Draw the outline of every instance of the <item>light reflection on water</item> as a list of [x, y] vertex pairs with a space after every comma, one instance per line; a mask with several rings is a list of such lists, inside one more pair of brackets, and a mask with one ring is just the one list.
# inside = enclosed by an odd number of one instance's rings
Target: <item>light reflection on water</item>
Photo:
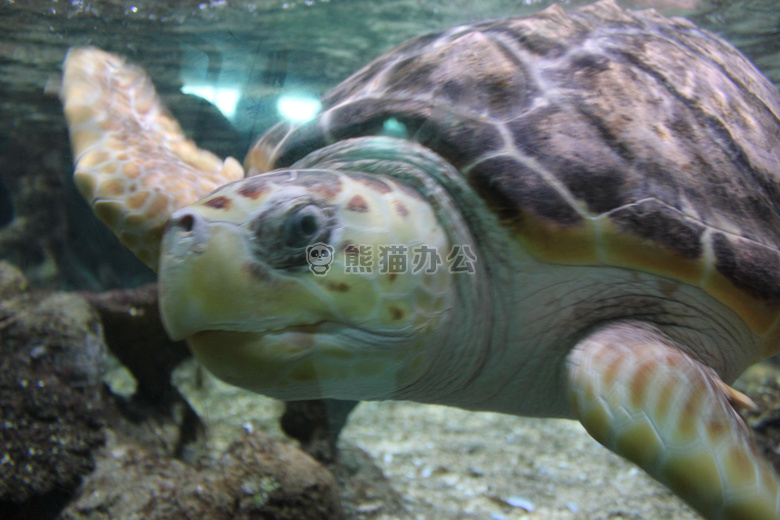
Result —
[[[0, 63], [0, 73], [18, 74], [13, 62], [35, 66], [41, 74], [19, 82], [19, 91], [40, 87], [44, 75], [56, 73], [67, 46], [91, 44], [126, 56], [150, 70], [156, 81], [180, 91], [181, 83], [196, 84], [197, 89], [237, 89], [242, 93], [236, 111], [246, 106], [254, 107], [263, 100], [297, 89], [318, 96], [388, 48], [416, 35], [482, 19], [530, 14], [555, 3], [548, 0], [521, 0], [383, 1], [311, 0], [226, 2], [213, 0], [171, 0], [163, 3], [149, 0], [32, 0], [25, 2], [5, 0], [0, 4], [0, 44], [4, 56], [13, 56], [12, 63]], [[654, 7], [664, 14], [687, 16], [698, 24], [726, 37], [744, 51], [775, 84], [780, 83], [780, 11], [775, 0], [623, 0], [618, 3], [631, 8]], [[230, 118], [240, 132], [258, 131], [271, 122], [264, 119], [258, 124]], [[558, 2], [568, 8], [586, 5], [590, 1], [572, 0]]]
[[[289, 95], [317, 98], [390, 47], [416, 35], [489, 18], [528, 15], [554, 3], [548, 0], [394, 0], [280, 0], [231, 2], [211, 0], [24, 0], [0, 0], [0, 123], [0, 144], [15, 153], [0, 164], [6, 173], [27, 163], [25, 157], [40, 157], [43, 152], [54, 154], [48, 169], [25, 174], [57, 177], [59, 183], [70, 174], [71, 166], [61, 108], [55, 96], [63, 57], [70, 46], [92, 45], [125, 56], [148, 71], [165, 103], [198, 144], [219, 154], [242, 158], [254, 140], [282, 117], [279, 108], [288, 106]], [[655, 7], [665, 15], [685, 15], [700, 25], [723, 36], [740, 48], [776, 85], [780, 84], [780, 11], [775, 0], [621, 0], [620, 5], [633, 8]], [[581, 0], [559, 2], [567, 9], [591, 3]], [[76, 226], [92, 218], [86, 214], [72, 217]], [[124, 263], [115, 270], [121, 276], [129, 270]], [[42, 278], [58, 275], [42, 268]], [[95, 258], [85, 251], [85, 262]], [[28, 181], [43, 186], [49, 181]]]

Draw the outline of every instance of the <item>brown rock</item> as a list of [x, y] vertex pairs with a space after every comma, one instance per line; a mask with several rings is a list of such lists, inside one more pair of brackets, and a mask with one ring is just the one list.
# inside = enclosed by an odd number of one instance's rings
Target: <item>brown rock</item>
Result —
[[93, 469], [92, 451], [103, 442], [100, 389], [105, 352], [99, 320], [85, 300], [75, 295], [24, 292], [26, 284], [18, 269], [0, 261], [0, 286], [2, 293], [0, 304], [0, 455], [0, 515], [4, 518], [47, 518], [51, 509], [62, 503], [75, 489], [83, 476]]
[[210, 466], [194, 467], [172, 458], [158, 456], [136, 445], [120, 445], [112, 441], [103, 452], [96, 471], [85, 484], [78, 499], [66, 508], [60, 518], [64, 520], [79, 520], [112, 518], [179, 519], [197, 518], [203, 520], [221, 519], [326, 520], [343, 518], [336, 481], [330, 472], [294, 446], [269, 439], [259, 432], [242, 436], [229, 447], [219, 461]]

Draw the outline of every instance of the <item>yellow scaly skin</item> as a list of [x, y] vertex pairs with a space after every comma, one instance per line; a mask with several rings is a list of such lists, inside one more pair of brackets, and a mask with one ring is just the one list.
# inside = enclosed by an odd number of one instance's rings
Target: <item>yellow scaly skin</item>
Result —
[[[391, 141], [368, 140], [331, 146], [303, 160], [298, 169], [257, 176], [218, 187], [244, 174], [232, 158], [223, 162], [184, 139], [178, 124], [167, 115], [142, 71], [96, 49], [73, 49], [65, 63], [63, 98], [76, 160], [76, 183], [95, 211], [140, 258], [156, 269], [160, 260], [161, 306], [165, 325], [174, 338], [186, 338], [205, 366], [229, 382], [280, 398], [404, 398], [473, 408], [579, 418], [596, 440], [642, 467], [709, 519], [779, 520], [778, 478], [756, 452], [745, 427], [729, 402], [739, 395], [725, 385], [718, 374], [732, 376], [758, 357], [755, 337], [722, 303], [698, 301], [697, 289], [679, 284], [677, 294], [686, 299], [679, 307], [663, 307], [659, 319], [678, 319], [679, 310], [702, 309], [721, 314], [703, 323], [681, 316], [677, 328], [693, 328], [688, 343], [642, 323], [609, 323], [609, 314], [598, 319], [608, 323], [583, 334], [589, 324], [570, 319], [579, 304], [601, 296], [606, 310], [614, 306], [600, 283], [604, 277], [589, 267], [555, 266], [537, 261], [500, 230], [482, 201], [451, 177], [457, 174], [417, 146], [397, 144], [408, 155], [420, 155], [387, 162]], [[444, 250], [457, 243], [473, 245], [479, 260], [475, 276], [458, 277], [445, 272], [387, 275], [346, 274], [348, 245], [426, 245]], [[298, 210], [315, 204], [337, 252], [326, 276], [318, 276], [280, 247]], [[702, 362], [718, 349], [707, 331], [726, 332], [755, 343], [710, 367]], [[614, 287], [636, 285], [639, 291], [658, 283], [657, 299], [667, 305], [668, 283], [652, 275], [624, 270], [616, 274]], [[370, 173], [384, 188], [372, 187], [362, 172]], [[526, 301], [519, 294], [548, 295], [539, 301]], [[583, 306], [586, 321], [600, 306]], [[464, 213], [478, 241], [458, 219]], [[457, 210], [449, 195], [460, 188]], [[552, 313], [549, 306], [561, 301], [561, 312]], [[436, 187], [449, 177], [446, 191]], [[491, 260], [489, 277], [483, 259]]]

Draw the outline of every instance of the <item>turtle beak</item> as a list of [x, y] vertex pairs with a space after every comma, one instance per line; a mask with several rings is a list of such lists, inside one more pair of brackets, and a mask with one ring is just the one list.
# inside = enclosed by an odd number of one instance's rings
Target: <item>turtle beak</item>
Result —
[[229, 297], [238, 293], [231, 289], [245, 285], [243, 265], [241, 259], [246, 257], [246, 248], [240, 228], [235, 224], [223, 222], [211, 222], [188, 207], [173, 214], [166, 229], [162, 242], [159, 273], [160, 309], [164, 326], [170, 337], [175, 340], [185, 339], [202, 330], [227, 327], [247, 311], [240, 308], [240, 299]]
[[169, 222], [162, 239], [159, 274], [160, 311], [163, 323], [170, 337], [175, 340], [187, 339], [200, 332], [207, 331], [249, 332], [259, 334], [288, 327], [313, 325], [325, 321], [337, 321], [328, 300], [313, 294], [305, 278], [279, 275], [251, 250], [251, 237], [242, 225], [245, 215], [234, 212], [231, 221], [210, 219], [209, 208], [196, 204], [175, 212]]

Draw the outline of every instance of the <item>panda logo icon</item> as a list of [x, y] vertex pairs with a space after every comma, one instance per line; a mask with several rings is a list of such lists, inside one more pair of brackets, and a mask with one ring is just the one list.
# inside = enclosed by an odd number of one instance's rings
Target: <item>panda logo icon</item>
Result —
[[306, 247], [306, 253], [307, 261], [311, 272], [317, 276], [323, 276], [329, 271], [333, 258], [334, 248], [327, 244], [319, 242]]

